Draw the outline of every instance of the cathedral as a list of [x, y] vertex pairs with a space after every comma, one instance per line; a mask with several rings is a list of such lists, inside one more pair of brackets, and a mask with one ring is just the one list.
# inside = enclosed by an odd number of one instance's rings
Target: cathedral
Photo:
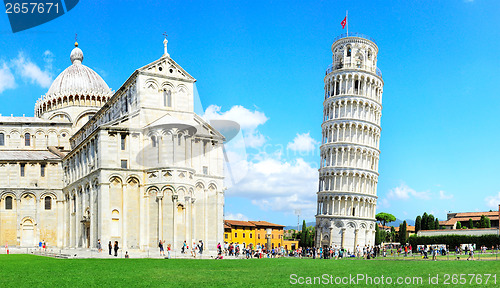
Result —
[[203, 241], [205, 250], [215, 250], [217, 243], [223, 242], [224, 169], [223, 146], [224, 136], [194, 112], [193, 85], [196, 80], [174, 61], [167, 52], [167, 40], [164, 39], [164, 53], [161, 58], [134, 71], [118, 90], [112, 91], [101, 77], [90, 68], [82, 64], [84, 56], [77, 42], [70, 55], [71, 65], [56, 78], [45, 95], [35, 102], [34, 117], [0, 116], [0, 243], [20, 247], [33, 247], [44, 240], [49, 247], [72, 248], [95, 248], [99, 239], [105, 246], [109, 241], [118, 241], [121, 248], [144, 250], [157, 248], [160, 240], [179, 250], [185, 240], [189, 243]]

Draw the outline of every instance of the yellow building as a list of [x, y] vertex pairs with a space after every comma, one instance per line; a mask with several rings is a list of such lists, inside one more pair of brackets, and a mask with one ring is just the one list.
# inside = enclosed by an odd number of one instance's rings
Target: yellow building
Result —
[[243, 244], [245, 247], [249, 245], [256, 246], [256, 245], [265, 246], [267, 243], [266, 233], [267, 235], [267, 229], [271, 229], [271, 248], [284, 247], [289, 250], [292, 250], [298, 248], [298, 240], [284, 240], [284, 226], [264, 221], [250, 221], [224, 220], [224, 241], [228, 243]]

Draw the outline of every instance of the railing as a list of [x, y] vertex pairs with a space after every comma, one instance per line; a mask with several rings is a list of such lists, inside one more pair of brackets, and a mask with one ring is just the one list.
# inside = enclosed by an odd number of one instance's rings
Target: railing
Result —
[[356, 37], [366, 39], [373, 42], [373, 43], [377, 44], [375, 40], [369, 36], [366, 35], [361, 33], [356, 32], [352, 32], [348, 34], [346, 33], [342, 34], [336, 37], [333, 42], [335, 42], [340, 39], [350, 37]]
[[[335, 65], [331, 64], [327, 67], [325, 74], [326, 76], [334, 70], [337, 70], [345, 68], [358, 69], [362, 69], [371, 70], [366, 68], [365, 66], [359, 67], [355, 65], [344, 64], [346, 65], [339, 64]], [[377, 67], [375, 70], [376, 75], [382, 78], [382, 74], [381, 70]]]

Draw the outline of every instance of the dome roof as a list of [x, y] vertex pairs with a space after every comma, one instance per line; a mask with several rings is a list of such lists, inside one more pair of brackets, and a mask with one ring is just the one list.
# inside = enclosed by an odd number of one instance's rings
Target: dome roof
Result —
[[[94, 71], [88, 67], [82, 64], [83, 58], [83, 53], [81, 49], [76, 47], [72, 51], [70, 57], [72, 65], [67, 68], [55, 79], [44, 98], [51, 98], [54, 96], [86, 95], [105, 96], [103, 95], [109, 96], [112, 92], [104, 80]], [[79, 46], [76, 42], [75, 46]]]

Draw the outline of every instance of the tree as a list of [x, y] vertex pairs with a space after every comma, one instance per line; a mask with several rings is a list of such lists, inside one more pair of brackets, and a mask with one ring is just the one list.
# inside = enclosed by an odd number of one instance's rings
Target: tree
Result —
[[379, 212], [381, 213], [376, 214], [376, 220], [380, 222], [381, 222], [382, 226], [385, 226], [387, 222], [388, 223], [396, 221], [396, 217], [394, 215], [387, 213], [383, 212]]
[[485, 217], [486, 219], [486, 227], [484, 228], [491, 228], [491, 222], [489, 217]]
[[302, 247], [306, 247], [307, 243], [307, 229], [306, 222], [307, 221], [303, 220], [302, 230], [301, 231], [299, 245]]
[[422, 219], [420, 215], [416, 217], [415, 224], [415, 232], [417, 232], [421, 230], [421, 223]]
[[456, 224], [456, 229], [462, 229], [462, 226], [460, 221], [457, 221]]
[[434, 227], [435, 221], [434, 216], [431, 214], [430, 214], [427, 219], [427, 224], [428, 230], [433, 230], [436, 228]]
[[424, 213], [421, 220], [421, 230], [429, 230], [428, 225], [428, 215], [425, 211]]
[[384, 231], [384, 235], [383, 233], [385, 241], [386, 242], [392, 242], [391, 239], [391, 232], [389, 231], [381, 230]]
[[439, 221], [437, 217], [435, 220], [434, 227], [434, 229], [439, 230], [440, 228]]
[[380, 245], [382, 242], [381, 235], [381, 231], [385, 231], [384, 230], [380, 230], [378, 227], [378, 225], [375, 225], [375, 233], [376, 231], [375, 238], [375, 245]]
[[391, 227], [390, 236], [391, 242], [395, 242], [396, 238], [396, 232], [394, 227], [392, 225]]
[[407, 242], [407, 224], [405, 220], [401, 225], [400, 223], [399, 234], [399, 243], [403, 245], [404, 244]]
[[469, 222], [468, 226], [470, 226], [467, 228], [472, 229], [474, 228], [472, 219], [470, 217]]

